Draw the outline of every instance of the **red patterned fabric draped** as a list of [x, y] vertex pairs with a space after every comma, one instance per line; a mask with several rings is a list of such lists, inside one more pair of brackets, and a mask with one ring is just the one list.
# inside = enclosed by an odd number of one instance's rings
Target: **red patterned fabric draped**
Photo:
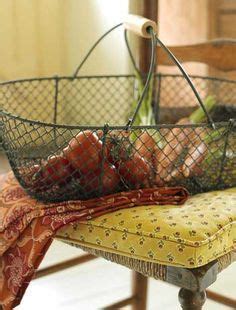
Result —
[[131, 192], [124, 192], [84, 201], [71, 201], [54, 204], [44, 204], [29, 197], [21, 187], [11, 172], [5, 175], [0, 176], [0, 303], [5, 310], [11, 309], [20, 303], [22, 297], [28, 285], [51, 243], [54, 235], [58, 229], [73, 222], [93, 218], [123, 208], [129, 208], [140, 205], [173, 204], [182, 204], [186, 201], [188, 194], [184, 188], [177, 187], [173, 188], [157, 188], [129, 191]]

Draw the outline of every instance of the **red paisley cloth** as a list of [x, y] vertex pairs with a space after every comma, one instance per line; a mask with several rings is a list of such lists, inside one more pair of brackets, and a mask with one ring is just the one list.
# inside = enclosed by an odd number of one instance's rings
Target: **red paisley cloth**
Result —
[[120, 209], [129, 208], [141, 205], [146, 205], [183, 204], [188, 197], [188, 193], [185, 189], [180, 187], [170, 188], [158, 188], [138, 190], [113, 194], [99, 198], [82, 201], [71, 201], [54, 204], [44, 204], [29, 197], [24, 191], [11, 173], [0, 176], [0, 305], [6, 310], [11, 309], [19, 304], [28, 285], [51, 243], [55, 234], [58, 229], [75, 221], [86, 220]]

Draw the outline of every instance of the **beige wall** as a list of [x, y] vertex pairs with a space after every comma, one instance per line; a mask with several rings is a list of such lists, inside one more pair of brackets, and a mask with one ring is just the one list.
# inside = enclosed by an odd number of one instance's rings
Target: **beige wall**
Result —
[[[100, 35], [110, 27], [121, 21], [128, 11], [128, 0], [123, 0], [117, 1], [101, 0], [0, 0], [0, 53], [1, 57], [0, 70], [0, 80], [4, 80], [34, 76], [63, 75], [68, 75], [72, 73], [78, 63], [89, 48]], [[126, 73], [129, 69], [121, 30], [117, 30], [97, 50], [88, 63], [83, 73], [110, 73]]]
[[[59, 75], [72, 75], [78, 65], [94, 42], [107, 30], [122, 21], [128, 12], [128, 0], [4, 0], [0, 0], [0, 81], [33, 77], [39, 77]], [[91, 56], [79, 74], [84, 75], [126, 74], [130, 72], [130, 63], [124, 41], [122, 26], [104, 39]], [[80, 96], [79, 103], [77, 98], [73, 95], [73, 91], [61, 90], [59, 100], [60, 122], [80, 124], [83, 116], [80, 112], [84, 105], [89, 113], [93, 113], [95, 104], [98, 112], [100, 108], [109, 112], [109, 102], [115, 111], [119, 111], [120, 104], [130, 105], [128, 101], [124, 103], [125, 92], [120, 96], [116, 87], [116, 99], [110, 102], [105, 95], [106, 91], [105, 87], [97, 85], [98, 91], [103, 87], [103, 93], [99, 96], [94, 95], [95, 86], [84, 87], [80, 90], [87, 94]], [[54, 101], [54, 84], [50, 85], [45, 83], [40, 86], [35, 100], [35, 93], [30, 94], [31, 88], [27, 86], [23, 90], [21, 85], [8, 87], [7, 94], [7, 102], [16, 114], [45, 121], [52, 122]], [[73, 112], [73, 105], [77, 105], [77, 113]], [[94, 87], [91, 95], [89, 87]]]

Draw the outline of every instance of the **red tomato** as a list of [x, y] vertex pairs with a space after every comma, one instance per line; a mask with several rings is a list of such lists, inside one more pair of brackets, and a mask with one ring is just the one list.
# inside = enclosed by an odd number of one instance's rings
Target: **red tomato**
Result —
[[44, 183], [48, 185], [57, 184], [65, 184], [69, 181], [71, 174], [73, 171], [68, 159], [59, 155], [55, 155], [57, 156], [50, 156], [45, 164], [41, 169], [39, 175], [42, 183]]
[[38, 186], [38, 181], [37, 183], [34, 176], [39, 172], [40, 168], [40, 166], [35, 164], [35, 165], [30, 166], [26, 167], [20, 168], [20, 173], [23, 175], [25, 184], [29, 189], [31, 188], [35, 188], [34, 189]]
[[120, 181], [120, 178], [115, 166], [104, 163], [104, 172], [102, 180], [103, 189], [103, 193], [107, 193], [105, 194], [111, 193], [115, 191]]
[[81, 132], [69, 142], [69, 144], [63, 151], [64, 154], [73, 167], [83, 173], [87, 173], [88, 171], [97, 169], [99, 166], [102, 150], [102, 143], [96, 135], [92, 131], [86, 130], [88, 131]]
[[106, 194], [114, 192], [117, 189], [120, 179], [116, 169], [114, 165], [111, 165], [107, 163], [104, 163], [104, 167], [102, 179], [102, 185], [101, 183], [100, 174], [101, 176], [102, 169], [100, 168], [94, 171], [91, 171], [86, 174], [83, 175], [80, 179], [80, 184], [84, 191], [88, 192], [88, 193], [101, 191], [102, 194]]
[[112, 164], [118, 167], [120, 161], [124, 161], [128, 159], [131, 153], [133, 147], [130, 141], [129, 141], [127, 137], [123, 137], [121, 138], [114, 136], [112, 137], [108, 137], [105, 143], [105, 155], [108, 161]]
[[140, 185], [146, 181], [150, 176], [151, 171], [150, 167], [146, 161], [138, 154], [136, 153], [129, 159], [125, 161], [121, 161], [119, 165], [119, 171], [120, 175], [125, 179], [123, 180], [127, 182], [131, 185], [135, 186]]

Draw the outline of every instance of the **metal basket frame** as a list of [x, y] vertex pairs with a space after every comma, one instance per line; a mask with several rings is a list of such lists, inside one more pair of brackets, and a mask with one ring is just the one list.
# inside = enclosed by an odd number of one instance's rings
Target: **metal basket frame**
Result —
[[[142, 93], [138, 100], [137, 106], [133, 114], [126, 124], [116, 126], [110, 125], [106, 122], [103, 126], [77, 125], [65, 125], [57, 123], [58, 98], [61, 81], [65, 81], [72, 82], [84, 79], [122, 77], [135, 79], [135, 75], [81, 76], [76, 76], [92, 52], [102, 39], [115, 29], [123, 24], [118, 24], [109, 30], [101, 37], [94, 44], [75, 71], [73, 75], [68, 77], [57, 76], [45, 78], [39, 78], [25, 79], [0, 83], [0, 87], [28, 82], [52, 81], [54, 86], [54, 113], [53, 122], [47, 122], [21, 117], [9, 112], [3, 110], [4, 106], [0, 111], [0, 136], [3, 135], [3, 145], [13, 170], [20, 184], [27, 190], [29, 194], [41, 200], [48, 201], [57, 201], [82, 198], [86, 199], [90, 197], [89, 195], [82, 195], [76, 196], [74, 191], [72, 196], [70, 190], [59, 195], [62, 189], [58, 188], [53, 190], [49, 193], [35, 193], [34, 189], [27, 182], [27, 172], [22, 173], [21, 165], [25, 158], [27, 152], [31, 166], [35, 161], [38, 165], [39, 161], [30, 156], [30, 152], [23, 143], [18, 141], [20, 136], [19, 126], [21, 125], [25, 128], [33, 128], [37, 134], [41, 129], [45, 129], [44, 136], [48, 135], [51, 139], [50, 150], [49, 154], [55, 154], [64, 147], [58, 141], [58, 137], [63, 136], [63, 129], [68, 133], [70, 137], [74, 137], [76, 131], [81, 132], [88, 130], [95, 132], [102, 131], [102, 151], [101, 171], [98, 182], [102, 182], [104, 174], [104, 166], [107, 160], [104, 156], [106, 149], [106, 141], [112, 137], [113, 131], [120, 135], [123, 131], [130, 132], [150, 132], [153, 130], [160, 133], [165, 141], [165, 135], [161, 133], [166, 131], [170, 133], [178, 129], [183, 133], [189, 130], [196, 134], [198, 130], [205, 131], [212, 136], [214, 132], [219, 132], [224, 129], [220, 146], [222, 150], [221, 158], [218, 162], [219, 174], [214, 184], [213, 188], [222, 188], [236, 185], [236, 178], [234, 174], [228, 179], [223, 174], [227, 159], [227, 152], [228, 146], [234, 152], [234, 146], [236, 120], [232, 119], [222, 122], [214, 122], [211, 116], [206, 110], [202, 101], [190, 78], [176, 58], [159, 39], [154, 32], [152, 28], [149, 29], [151, 37], [152, 49], [152, 53], [150, 66]], [[154, 74], [155, 54], [155, 48], [156, 44], [160, 44], [180, 69], [182, 75], [174, 75], [177, 77], [184, 77], [190, 86], [198, 102], [205, 113], [208, 122], [203, 124], [159, 124], [147, 126], [134, 126], [134, 122], [150, 85], [153, 76], [159, 79], [159, 85], [154, 107], [155, 119], [159, 120], [159, 107], [161, 92], [161, 80], [166, 77], [172, 77], [172, 75], [166, 74]], [[192, 178], [191, 181], [195, 189], [189, 188], [192, 193], [212, 189], [212, 186], [202, 186], [200, 180]], [[236, 83], [236, 81], [230, 81], [225, 79], [195, 76], [195, 78], [202, 78], [207, 80], [231, 83]], [[130, 57], [136, 71], [138, 70], [135, 63], [127, 38], [127, 31], [125, 30], [125, 39]], [[132, 189], [132, 186], [125, 184], [126, 185], [118, 190], [127, 190]], [[102, 191], [99, 184], [99, 192], [95, 195], [101, 195]], [[15, 129], [14, 139], [11, 141], [11, 135]], [[25, 133], [30, 134], [31, 130], [27, 129]], [[64, 137], [65, 143], [68, 143], [68, 138]], [[32, 147], [34, 147], [34, 141], [32, 140]], [[44, 154], [47, 158], [48, 151]], [[178, 143], [181, 143], [176, 136]], [[233, 165], [236, 163], [233, 158]], [[181, 185], [186, 185], [184, 181]], [[202, 136], [199, 134], [200, 141]], [[192, 141], [188, 136], [189, 142]], [[24, 149], [21, 155], [21, 149]], [[172, 181], [171, 185], [176, 183]], [[46, 159], [41, 155], [43, 160]]]

